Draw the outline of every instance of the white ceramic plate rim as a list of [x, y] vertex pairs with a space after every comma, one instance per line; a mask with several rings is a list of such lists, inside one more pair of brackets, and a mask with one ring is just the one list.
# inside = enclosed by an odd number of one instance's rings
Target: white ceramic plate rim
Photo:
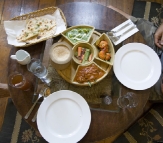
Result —
[[[90, 109], [87, 103], [83, 97], [77, 93], [72, 91], [66, 90], [59, 90], [61, 91], [54, 92], [43, 101], [38, 110], [37, 118], [37, 122], [38, 128], [40, 132], [44, 139], [51, 143], [57, 142], [60, 143], [66, 143], [64, 142], [71, 143], [75, 143], [82, 139], [87, 132], [89, 128], [91, 120], [91, 116]], [[77, 104], [78, 105], [82, 112], [81, 119], [81, 124], [78, 128], [75, 134], [74, 134], [64, 137], [61, 134], [61, 137], [55, 135], [51, 133], [46, 125], [46, 116], [45, 116], [47, 111], [51, 106], [51, 105], [55, 104], [54, 102], [58, 100], [71, 100]], [[57, 109], [53, 109], [51, 110], [55, 110]], [[66, 123], [66, 119], [64, 119], [65, 121]], [[72, 110], [74, 110], [73, 108]], [[73, 120], [73, 117], [72, 118]]]
[[[158, 56], [153, 49], [152, 49], [148, 46], [141, 43], [130, 43], [123, 46], [116, 52], [113, 67], [114, 72], [118, 80], [124, 85], [129, 88], [136, 90], [143, 90], [149, 88], [155, 84], [158, 80], [161, 74], [161, 64], [160, 60]], [[122, 60], [125, 56], [127, 54], [130, 52], [132, 53], [134, 51], [142, 52], [144, 55], [144, 56], [148, 57], [149, 61], [151, 64], [151, 68], [150, 75], [144, 80], [140, 81], [136, 81], [132, 80], [125, 75], [122, 70], [121, 64]], [[140, 58], [138, 57], [132, 57], [135, 58]], [[144, 69], [139, 69], [142, 70]]]

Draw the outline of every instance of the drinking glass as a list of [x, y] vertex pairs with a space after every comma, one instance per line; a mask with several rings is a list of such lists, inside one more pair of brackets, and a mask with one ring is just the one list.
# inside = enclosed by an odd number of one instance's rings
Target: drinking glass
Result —
[[137, 96], [135, 93], [131, 92], [127, 92], [126, 95], [122, 96], [119, 97], [117, 101], [118, 106], [121, 108], [129, 108], [136, 107], [138, 105], [138, 101]]
[[27, 65], [28, 70], [38, 77], [39, 78], [45, 77], [47, 75], [47, 71], [45, 67], [45, 65], [44, 67], [39, 59], [32, 59], [30, 63], [28, 64]]
[[30, 82], [28, 81], [26, 77], [21, 74], [21, 73], [16, 72], [12, 74], [11, 74], [8, 79], [8, 81], [9, 85], [15, 88], [16, 88], [20, 89], [24, 91], [28, 91], [31, 87], [32, 86]]
[[37, 59], [33, 58], [29, 64], [27, 64], [27, 69], [31, 72], [36, 76], [42, 80], [42, 81], [46, 83], [50, 83], [51, 81], [51, 79], [49, 75], [48, 76], [48, 72], [46, 68], [41, 62], [39, 59]]

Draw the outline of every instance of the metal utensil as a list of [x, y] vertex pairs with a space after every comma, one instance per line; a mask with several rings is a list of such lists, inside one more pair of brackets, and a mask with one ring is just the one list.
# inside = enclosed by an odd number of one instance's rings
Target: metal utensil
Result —
[[36, 104], [41, 97], [43, 97], [44, 91], [45, 90], [41, 90], [37, 99], [32, 106], [25, 116], [24, 118], [27, 119], [28, 119], [28, 118], [30, 115]]
[[115, 35], [113, 36], [109, 36], [111, 40], [115, 42], [119, 40], [121, 37], [122, 36], [126, 34], [133, 29], [137, 27], [134, 25], [133, 26], [128, 29], [128, 30], [124, 32], [120, 35], [116, 36]]
[[[45, 99], [46, 99], [47, 95], [48, 97], [51, 92], [49, 87], [47, 87], [46, 89], [45, 87], [43, 94], [44, 92], [43, 97]], [[39, 111], [37, 111], [32, 119], [32, 122], [35, 122], [36, 121], [37, 113]]]
[[128, 26], [132, 24], [132, 22], [128, 22], [130, 23], [127, 23], [123, 26], [115, 30], [111, 30], [110, 32], [106, 32], [107, 35], [110, 36], [114, 36], [114, 34], [122, 30]]
[[37, 111], [32, 119], [32, 122], [35, 122], [36, 120], [37, 115], [38, 111]]

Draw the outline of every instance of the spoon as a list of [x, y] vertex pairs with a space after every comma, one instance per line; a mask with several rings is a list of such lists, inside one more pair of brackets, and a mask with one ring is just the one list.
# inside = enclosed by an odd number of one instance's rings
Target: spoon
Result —
[[44, 91], [44, 89], [42, 89], [39, 94], [38, 98], [37, 99], [27, 113], [24, 118], [27, 119], [28, 119], [28, 118], [30, 115], [36, 104], [41, 97], [43, 97]]
[[[49, 96], [51, 92], [49, 87], [45, 88], [44, 91], [43, 97], [45, 100], [47, 96]], [[37, 113], [37, 111], [32, 119], [32, 122], [35, 122], [36, 121]]]

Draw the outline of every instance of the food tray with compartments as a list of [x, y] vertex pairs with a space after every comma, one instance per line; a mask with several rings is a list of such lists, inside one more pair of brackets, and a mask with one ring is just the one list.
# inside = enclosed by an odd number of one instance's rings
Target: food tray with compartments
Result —
[[[75, 85], [80, 86], [90, 86], [99, 82], [107, 76], [111, 69], [113, 65], [114, 61], [114, 57], [115, 53], [113, 45], [111, 41], [108, 36], [104, 33], [102, 33], [102, 34], [94, 30], [94, 29], [92, 26], [93, 31], [90, 36], [90, 37], [86, 43], [88, 42], [93, 47], [94, 51], [94, 57], [92, 61], [87, 63], [88, 64], [77, 64], [72, 58], [71, 62], [67, 68], [60, 70], [58, 70], [56, 69], [60, 76], [66, 80], [68, 82]], [[75, 78], [78, 72], [80, 67], [88, 67], [93, 64], [98, 67], [98, 68], [104, 72], [104, 73], [101, 77], [94, 81], [79, 82], [75, 81]], [[109, 49], [109, 53], [111, 54], [111, 59], [107, 61], [107, 60], [100, 59], [99, 56], [100, 49], [98, 46], [100, 42], [101, 41], [107, 41]], [[61, 38], [58, 42], [65, 42], [73, 49], [75, 45], [79, 44], [80, 42], [80, 41], [76, 43], [72, 43], [65, 35], [65, 33], [74, 28], [74, 29], [82, 27], [90, 27], [88, 26], [73, 26], [73, 27], [66, 29], [62, 34], [61, 32], [62, 36]], [[73, 53], [74, 55], [74, 50]], [[91, 74], [93, 74], [92, 72]]]

